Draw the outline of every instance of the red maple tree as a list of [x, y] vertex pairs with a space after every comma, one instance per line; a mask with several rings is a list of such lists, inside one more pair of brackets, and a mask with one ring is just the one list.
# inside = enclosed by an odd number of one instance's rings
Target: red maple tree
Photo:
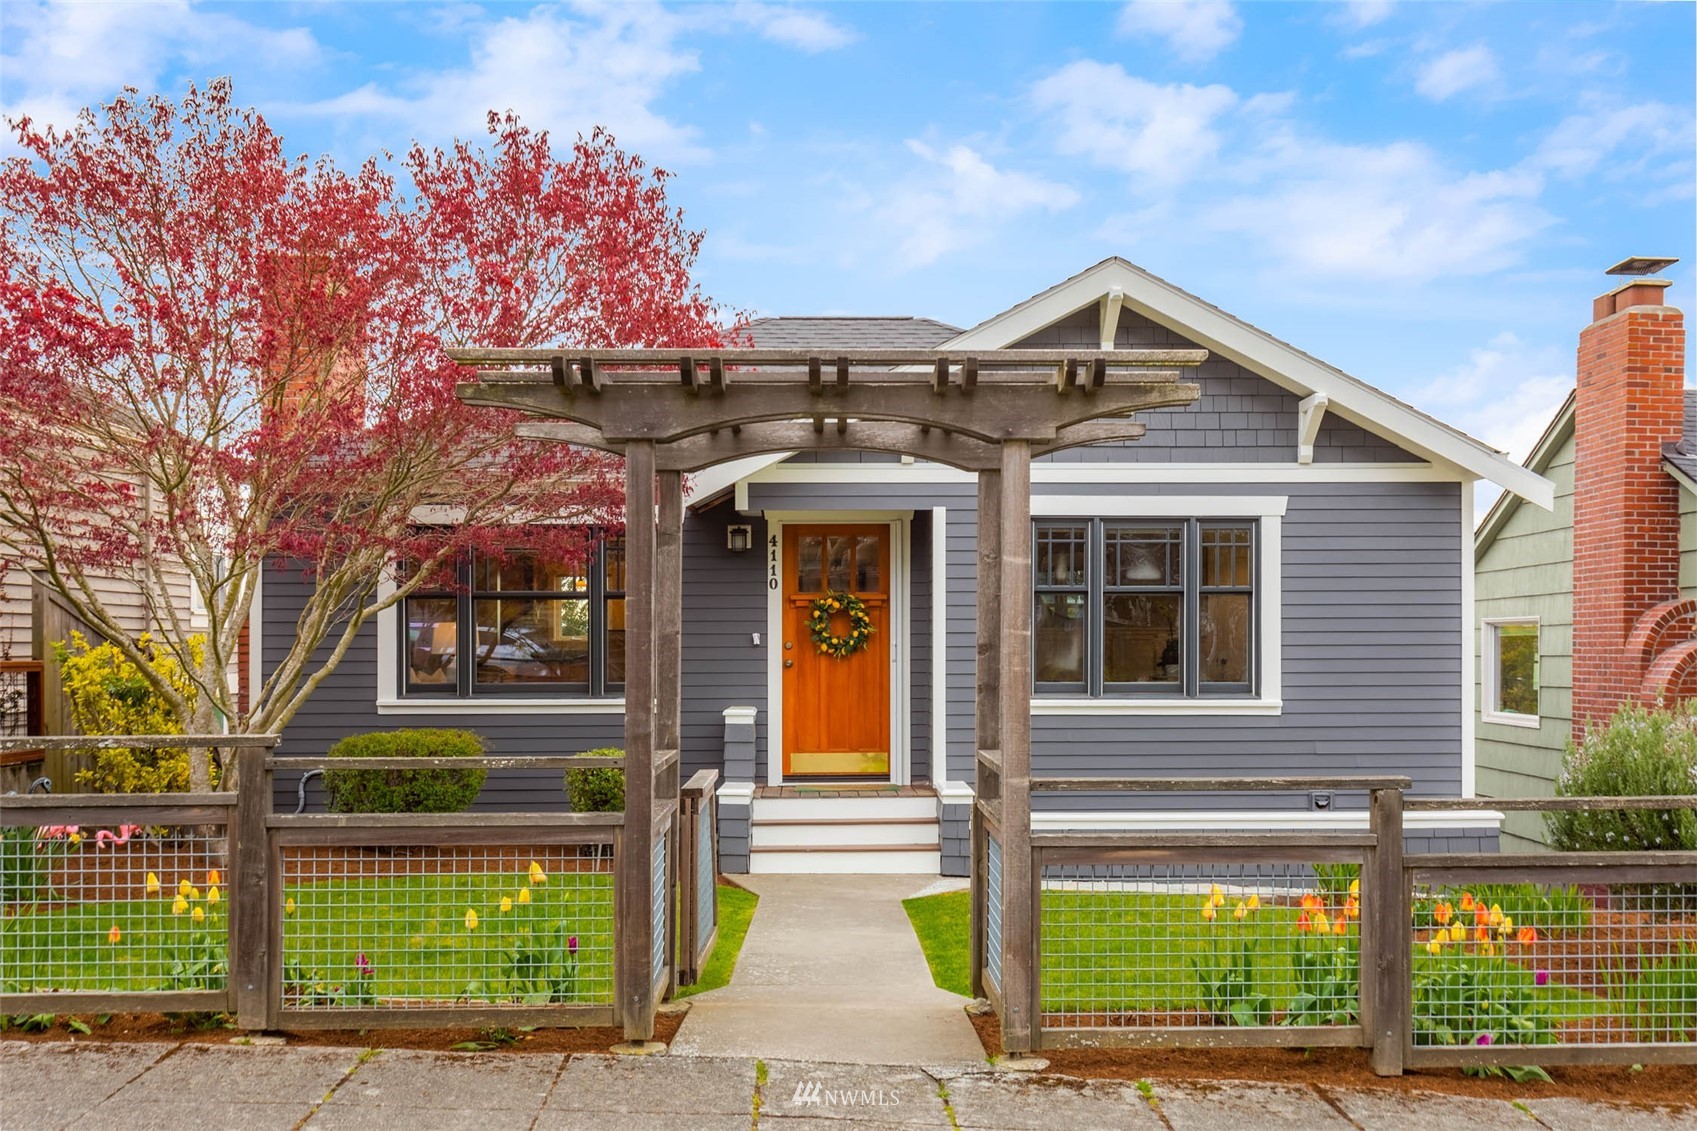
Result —
[[[375, 158], [350, 173], [325, 160], [290, 159], [260, 114], [235, 106], [227, 79], [174, 101], [130, 91], [63, 131], [10, 121], [20, 152], [0, 168], [0, 555], [59, 594], [79, 617], [149, 671], [130, 611], [138, 594], [158, 645], [192, 671], [200, 694], [192, 706], [162, 679], [154, 685], [191, 731], [209, 732], [220, 715], [239, 733], [277, 731], [343, 657], [364, 624], [473, 548], [502, 553], [520, 545], [582, 555], [589, 525], [617, 523], [621, 501], [617, 461], [599, 452], [515, 440], [516, 416], [460, 405], [452, 390], [463, 374], [442, 352], [451, 345], [713, 346], [723, 339], [719, 310], [689, 279], [702, 240], [666, 202], [666, 177], [598, 131], [562, 154], [511, 115], [490, 114], [488, 149], [461, 142], [445, 152], [414, 146], [401, 163], [405, 186]], [[286, 654], [243, 709], [227, 677], [264, 568], [275, 560], [313, 579]], [[190, 583], [204, 595], [204, 624], [197, 627], [183, 598]], [[194, 664], [190, 638], [205, 635], [204, 658]], [[113, 599], [113, 578], [130, 591], [124, 603]]]

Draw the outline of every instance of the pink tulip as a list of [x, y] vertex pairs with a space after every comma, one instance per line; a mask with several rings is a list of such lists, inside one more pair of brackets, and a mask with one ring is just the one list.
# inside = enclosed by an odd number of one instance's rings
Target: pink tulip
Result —
[[1550, 973], [1546, 968], [1535, 971], [1534, 977], [1535, 985], [1541, 987], [1546, 986], [1550, 978]]
[[1475, 1044], [1481, 1046], [1487, 1046], [1492, 1044], [1493, 1040], [1490, 1033], [1486, 1032], [1482, 1032], [1476, 1037]]
[[578, 939], [575, 935], [568, 938], [568, 951], [570, 955], [575, 956], [578, 949]]

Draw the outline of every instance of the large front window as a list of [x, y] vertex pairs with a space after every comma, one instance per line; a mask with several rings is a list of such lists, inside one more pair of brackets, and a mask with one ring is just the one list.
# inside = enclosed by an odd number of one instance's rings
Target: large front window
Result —
[[474, 696], [577, 693], [595, 696], [621, 691], [624, 678], [624, 555], [620, 541], [603, 542], [586, 562], [570, 566], [524, 551], [501, 558], [474, 556], [461, 567], [459, 592], [442, 590], [416, 593], [405, 600], [402, 618], [403, 686], [407, 695]]
[[1039, 521], [1034, 532], [1034, 683], [1037, 692], [1098, 696], [1154, 695], [1180, 697], [1253, 694], [1255, 681], [1255, 523], [1249, 520], [1100, 518]]

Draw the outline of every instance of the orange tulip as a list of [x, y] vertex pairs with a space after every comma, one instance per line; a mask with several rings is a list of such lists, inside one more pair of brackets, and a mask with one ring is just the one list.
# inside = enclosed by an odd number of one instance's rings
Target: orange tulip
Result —
[[1453, 915], [1453, 908], [1449, 903], [1440, 901], [1435, 906], [1433, 911], [1434, 919], [1439, 925], [1447, 925]]
[[1355, 896], [1351, 896], [1347, 902], [1345, 907], [1345, 911], [1349, 919], [1355, 919], [1359, 918], [1359, 903]]
[[1490, 938], [1490, 933], [1488, 928], [1484, 926], [1477, 926], [1475, 932], [1475, 940], [1480, 943], [1488, 943]]
[[1538, 936], [1535, 928], [1528, 926], [1519, 928], [1516, 938], [1518, 942], [1524, 945], [1529, 945], [1538, 942]]
[[1299, 913], [1296, 923], [1297, 929], [1301, 932], [1308, 932], [1311, 928], [1311, 920], [1309, 911], [1305, 909]]
[[1470, 892], [1464, 892], [1460, 902], [1460, 910], [1464, 912], [1475, 910], [1475, 900]]
[[1475, 927], [1488, 926], [1490, 917], [1487, 908], [1481, 903], [1476, 903], [1473, 909]]
[[122, 933], [118, 925], [113, 924], [107, 934], [107, 941], [111, 944], [115, 944], [119, 943], [122, 937]]
[[1347, 931], [1347, 921], [1343, 916], [1339, 916], [1334, 922], [1333, 929], [1333, 933], [1337, 935], [1344, 935]]
[[1301, 904], [1302, 909], [1306, 911], [1317, 911], [1322, 909], [1323, 905], [1320, 899], [1312, 893], [1305, 893], [1302, 899]]

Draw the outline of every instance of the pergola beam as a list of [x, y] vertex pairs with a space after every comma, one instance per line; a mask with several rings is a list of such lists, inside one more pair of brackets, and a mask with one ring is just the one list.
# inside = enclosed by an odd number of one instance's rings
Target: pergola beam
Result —
[[[939, 358], [958, 364], [971, 357], [981, 366], [1048, 368], [1070, 359], [1081, 363], [1099, 357], [1112, 365], [1130, 367], [1197, 365], [1208, 358], [1208, 351], [1200, 349], [1162, 349], [1090, 350], [1045, 348], [956, 351], [928, 349], [840, 349], [830, 354], [837, 362], [856, 367], [899, 366], [924, 366], [927, 375]], [[788, 349], [708, 349], [685, 355], [674, 349], [594, 349], [570, 351], [570, 357], [591, 359], [603, 365], [665, 367], [676, 366], [681, 356], [690, 356], [697, 365], [707, 365], [716, 357], [729, 366], [769, 365], [798, 367], [806, 365], [811, 351]], [[450, 358], [463, 366], [549, 366], [560, 350], [486, 347], [463, 347], [446, 350]]]
[[[656, 463], [660, 471], [694, 472], [736, 458], [808, 449], [875, 452], [910, 456], [972, 472], [1000, 467], [999, 446], [925, 425], [882, 421], [839, 420], [842, 431], [826, 431], [823, 414], [810, 421], [757, 423], [688, 437], [656, 447]], [[1060, 429], [1053, 442], [1032, 445], [1035, 456], [1084, 445], [1136, 441], [1147, 432], [1142, 422], [1116, 419], [1091, 421]], [[606, 440], [596, 428], [569, 421], [529, 421], [517, 425], [516, 434], [523, 439], [573, 444], [622, 454], [625, 444]]]
[[741, 424], [802, 420], [820, 416], [868, 421], [895, 421], [928, 426], [991, 443], [1015, 438], [1038, 444], [1054, 443], [1063, 429], [1103, 417], [1119, 417], [1146, 410], [1192, 404], [1201, 392], [1197, 384], [1175, 381], [1128, 385], [1110, 384], [1089, 397], [1056, 396], [1052, 376], [1045, 385], [1000, 385], [991, 393], [981, 381], [977, 395], [938, 397], [928, 382], [885, 385], [854, 384], [819, 398], [803, 384], [756, 386], [738, 379], [717, 396], [685, 397], [676, 385], [606, 383], [595, 397], [564, 395], [553, 383], [461, 384], [456, 392], [467, 404], [518, 410], [534, 416], [571, 420], [596, 428], [608, 442], [644, 439], [663, 444]]

